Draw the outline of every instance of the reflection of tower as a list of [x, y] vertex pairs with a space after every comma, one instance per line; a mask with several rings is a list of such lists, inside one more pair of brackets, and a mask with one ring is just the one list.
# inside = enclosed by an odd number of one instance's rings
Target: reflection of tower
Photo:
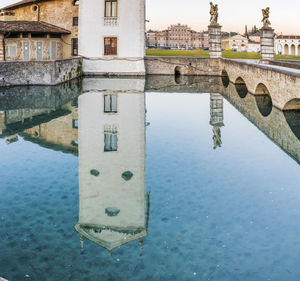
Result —
[[[110, 251], [115, 248], [134, 240], [139, 240], [142, 248], [144, 238], [147, 234], [148, 216], [148, 196], [145, 185], [145, 109], [144, 80], [136, 79], [121, 80], [111, 79], [86, 79], [85, 84], [85, 93], [79, 97], [78, 117], [79, 125], [79, 199], [80, 203], [79, 214], [79, 219], [75, 227], [76, 231], [80, 233], [82, 242], [85, 237]], [[101, 90], [99, 84], [106, 90]]]
[[216, 93], [210, 93], [210, 123], [213, 127], [213, 134], [214, 134], [213, 138], [214, 146], [213, 148], [216, 149], [218, 145], [220, 148], [222, 144], [221, 137], [221, 127], [224, 126], [223, 119], [223, 98], [220, 94]]
[[0, 136], [5, 128], [5, 111], [0, 111]]

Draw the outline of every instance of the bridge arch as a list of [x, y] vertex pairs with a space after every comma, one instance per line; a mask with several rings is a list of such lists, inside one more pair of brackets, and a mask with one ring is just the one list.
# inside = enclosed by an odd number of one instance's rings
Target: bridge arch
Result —
[[174, 70], [174, 72], [175, 76], [179, 76], [182, 75], [182, 70], [180, 66], [176, 66]]
[[235, 82], [235, 87], [237, 92], [240, 97], [241, 98], [245, 98], [248, 93], [248, 89], [245, 82], [243, 78], [239, 77], [238, 77]]
[[229, 76], [226, 70], [224, 69], [223, 68], [221, 75], [222, 83], [225, 88], [227, 88], [229, 85], [230, 81]]
[[272, 99], [269, 91], [267, 87], [263, 83], [259, 83], [256, 88], [255, 93], [255, 98], [257, 107], [260, 113], [265, 117], [269, 116], [272, 111], [273, 107]]
[[287, 110], [300, 110], [300, 98], [296, 98], [294, 99], [293, 99], [289, 101], [285, 104], [283, 109], [284, 111]]
[[300, 140], [300, 98], [295, 98], [286, 103], [286, 104], [283, 109], [283, 113], [287, 123], [289, 126], [294, 135]]

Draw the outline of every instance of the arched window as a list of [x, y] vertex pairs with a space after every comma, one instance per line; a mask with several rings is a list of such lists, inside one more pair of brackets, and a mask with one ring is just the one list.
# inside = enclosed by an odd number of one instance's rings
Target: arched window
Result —
[[105, 0], [105, 17], [117, 17], [117, 0]]

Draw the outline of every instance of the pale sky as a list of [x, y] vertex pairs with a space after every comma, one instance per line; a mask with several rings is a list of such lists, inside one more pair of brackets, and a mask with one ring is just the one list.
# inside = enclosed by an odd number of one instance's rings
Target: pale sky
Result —
[[[219, 5], [219, 23], [223, 26], [222, 31], [229, 31], [244, 32], [246, 23], [249, 29], [254, 25], [260, 28], [262, 16], [261, 9], [270, 6], [270, 20], [274, 29], [277, 34], [295, 34], [300, 35], [300, 18], [299, 14], [300, 8], [300, 0], [252, 0], [248, 1], [240, 0], [212, 0]], [[181, 23], [189, 25], [193, 29], [198, 31], [202, 30], [206, 30], [209, 23], [209, 0], [146, 0], [147, 19], [151, 21], [147, 25], [147, 29], [165, 29], [171, 24]], [[0, 7], [19, 1], [13, 0], [0, 0]]]

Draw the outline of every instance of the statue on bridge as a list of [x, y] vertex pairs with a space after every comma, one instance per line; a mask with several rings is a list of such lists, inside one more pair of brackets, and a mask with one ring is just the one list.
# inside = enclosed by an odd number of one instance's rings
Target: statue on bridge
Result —
[[270, 9], [268, 6], [266, 9], [262, 9], [263, 18], [262, 20], [263, 24], [263, 28], [268, 29], [270, 28], [271, 23], [269, 19]]
[[210, 25], [218, 25], [218, 4], [216, 4], [214, 5], [211, 1], [210, 3], [210, 14], [211, 16], [210, 21]]

